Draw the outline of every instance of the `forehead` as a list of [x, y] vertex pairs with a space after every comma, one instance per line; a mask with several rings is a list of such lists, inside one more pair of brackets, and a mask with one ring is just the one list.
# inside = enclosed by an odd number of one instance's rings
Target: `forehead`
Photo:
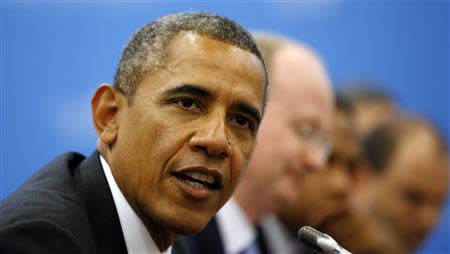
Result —
[[190, 82], [189, 78], [198, 85], [209, 83], [213, 89], [220, 87], [224, 84], [232, 84], [234, 90], [247, 89], [250, 87], [253, 91], [251, 95], [263, 104], [265, 79], [265, 71], [262, 63], [256, 55], [229, 44], [199, 35], [193, 32], [181, 32], [173, 37], [167, 46], [167, 57], [163, 68], [174, 77], [179, 77], [185, 79], [185, 82]]
[[388, 165], [387, 171], [385, 177], [391, 179], [391, 181], [406, 185], [414, 186], [418, 188], [439, 190], [447, 189], [449, 179], [448, 156], [443, 155], [442, 151], [436, 151], [433, 147], [432, 141], [426, 133], [414, 132], [414, 134], [408, 135], [402, 138]]
[[280, 48], [276, 51], [273, 56], [270, 63], [271, 69], [271, 78], [280, 83], [278, 86], [291, 86], [295, 80], [298, 84], [309, 84], [309, 86], [305, 85], [301, 87], [308, 87], [309, 90], [316, 90], [323, 93], [330, 92], [330, 82], [325, 68], [319, 57], [314, 54], [311, 50], [303, 47], [293, 45]]
[[340, 111], [335, 111], [333, 118], [332, 132], [331, 139], [332, 137], [333, 148], [337, 152], [348, 155], [348, 156], [355, 157], [359, 155], [360, 151], [360, 142], [356, 134], [354, 129], [350, 118], [344, 113]]
[[[264, 74], [264, 68], [259, 58], [255, 55], [249, 52], [227, 43], [196, 34], [196, 33], [189, 31], [181, 32], [172, 38], [167, 46], [167, 59], [166, 64], [170, 67], [183, 66], [194, 66], [198, 65], [210, 69], [224, 68], [224, 70], [233, 71], [242, 76], [254, 81], [260, 81], [260, 77], [254, 74]], [[258, 80], [254, 80], [255, 76], [257, 76]], [[242, 69], [238, 67], [244, 67]]]
[[328, 76], [323, 66], [318, 58], [310, 53], [303, 49], [296, 47], [289, 47], [280, 50], [274, 56], [271, 65], [270, 79], [271, 81], [271, 103], [277, 104], [281, 107], [291, 112], [291, 116], [300, 120], [307, 120], [315, 122], [320, 125], [326, 125], [327, 129], [331, 123], [331, 118], [333, 111], [333, 97]]

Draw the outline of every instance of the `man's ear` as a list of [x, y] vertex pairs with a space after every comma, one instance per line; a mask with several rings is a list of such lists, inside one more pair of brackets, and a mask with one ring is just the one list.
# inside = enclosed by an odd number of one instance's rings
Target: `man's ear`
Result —
[[120, 92], [110, 85], [106, 84], [101, 84], [97, 89], [91, 101], [93, 121], [99, 138], [104, 144], [111, 145], [115, 143], [118, 134], [119, 116], [119, 110], [122, 104], [124, 97]]

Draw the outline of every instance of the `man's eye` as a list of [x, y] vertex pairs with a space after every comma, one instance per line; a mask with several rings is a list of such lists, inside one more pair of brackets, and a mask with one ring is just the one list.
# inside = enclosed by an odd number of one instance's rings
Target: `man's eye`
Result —
[[177, 105], [185, 109], [201, 112], [201, 108], [198, 103], [194, 100], [186, 98], [184, 98], [176, 101], [175, 102]]
[[251, 129], [252, 127], [251, 123], [249, 119], [243, 116], [235, 116], [231, 119], [232, 123], [233, 123], [237, 125], [242, 128], [247, 128]]
[[423, 203], [426, 198], [425, 199], [424, 195], [419, 192], [415, 191], [406, 191], [404, 194], [405, 198], [409, 203], [410, 204], [414, 206], [417, 206]]
[[314, 128], [311, 124], [307, 123], [303, 123], [300, 127], [298, 132], [300, 137], [304, 139], [309, 139], [314, 133]]

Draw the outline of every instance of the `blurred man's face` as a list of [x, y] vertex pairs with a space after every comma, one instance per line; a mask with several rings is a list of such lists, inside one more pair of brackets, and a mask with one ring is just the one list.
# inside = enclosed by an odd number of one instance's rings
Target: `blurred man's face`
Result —
[[222, 205], [227, 201], [237, 185], [247, 165], [254, 146], [259, 123], [263, 110], [264, 86], [265, 77], [262, 64], [258, 58], [250, 53], [233, 46], [189, 32], [183, 32], [173, 38], [167, 49], [168, 56], [165, 64], [139, 84], [131, 105], [123, 106], [118, 113], [119, 129], [112, 151], [110, 162], [113, 174], [125, 197], [137, 213], [147, 223], [158, 226], [177, 233], [191, 233], [200, 231]]
[[409, 135], [402, 140], [388, 165], [386, 170], [375, 182], [375, 191], [372, 206], [372, 210], [394, 228], [397, 233], [402, 237], [411, 249], [417, 246], [435, 224], [439, 216], [442, 203], [447, 196], [449, 179], [448, 162], [448, 158], [442, 154], [442, 151], [435, 151], [432, 141], [428, 133], [422, 132], [416, 132], [412, 135]]
[[295, 201], [297, 194], [297, 187], [304, 175], [309, 172], [323, 169], [326, 163], [327, 151], [326, 146], [333, 107], [333, 100], [327, 75], [321, 64], [315, 57], [296, 48], [286, 48], [279, 51], [274, 57], [270, 73], [271, 90], [268, 108], [259, 133], [257, 145], [244, 182], [239, 186], [237, 197], [243, 200], [247, 199], [262, 213], [270, 212], [282, 205]]
[[361, 137], [365, 137], [378, 127], [382, 125], [394, 117], [395, 113], [395, 106], [389, 101], [378, 101], [376, 102], [366, 102], [355, 105], [355, 122], [357, 130]]
[[330, 155], [329, 161], [328, 170], [308, 176], [299, 187], [298, 191], [300, 194], [296, 201], [293, 205], [281, 208], [277, 214], [282, 221], [290, 228], [296, 231], [302, 226], [309, 225], [320, 229], [326, 224], [346, 212], [349, 207], [349, 193], [351, 186], [350, 172], [359, 160], [359, 142], [349, 119], [343, 112], [337, 111], [334, 117], [332, 131], [332, 139], [333, 149]]

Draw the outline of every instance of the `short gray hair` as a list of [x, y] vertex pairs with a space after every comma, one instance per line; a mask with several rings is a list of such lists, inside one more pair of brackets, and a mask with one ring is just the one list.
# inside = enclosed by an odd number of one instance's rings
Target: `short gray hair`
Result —
[[159, 65], [167, 58], [166, 47], [173, 37], [182, 31], [191, 31], [203, 36], [233, 45], [249, 52], [257, 56], [261, 61], [264, 67], [266, 79], [264, 87], [264, 106], [266, 102], [266, 93], [268, 81], [266, 67], [261, 54], [251, 34], [238, 24], [230, 19], [212, 13], [192, 12], [188, 12], [164, 16], [146, 25], [140, 29], [131, 37], [124, 50], [117, 69], [114, 80], [114, 87], [123, 93], [127, 98], [130, 105], [133, 97], [139, 83]]

